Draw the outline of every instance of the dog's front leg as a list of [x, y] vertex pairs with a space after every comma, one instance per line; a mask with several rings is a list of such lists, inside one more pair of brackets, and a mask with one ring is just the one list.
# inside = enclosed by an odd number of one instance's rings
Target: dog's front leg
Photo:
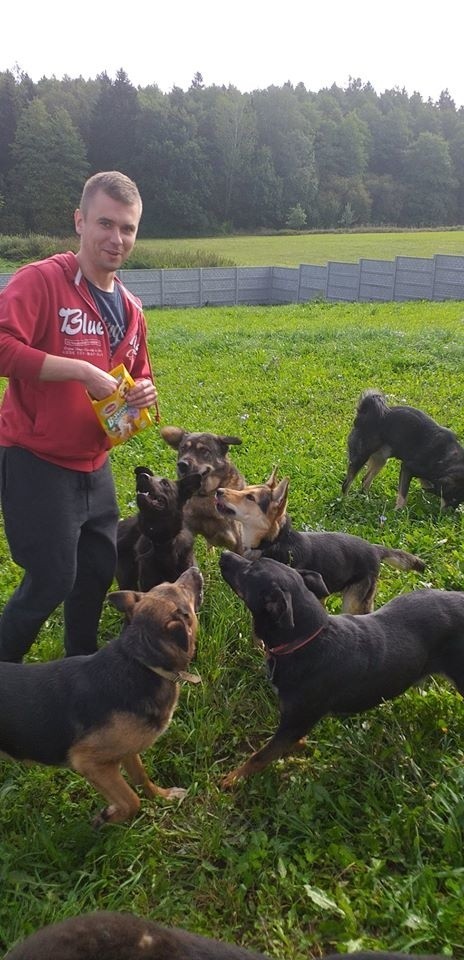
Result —
[[81, 764], [77, 757], [73, 763], [73, 768], [83, 776], [106, 800], [108, 804], [92, 821], [93, 827], [99, 827], [108, 822], [115, 823], [131, 819], [136, 815], [140, 807], [140, 800], [121, 775], [119, 764], [114, 762], [101, 764], [88, 759]]
[[126, 770], [132, 782], [136, 786], [140, 786], [147, 797], [151, 798], [155, 796], [160, 796], [166, 799], [182, 799], [187, 793], [186, 789], [176, 787], [168, 788], [163, 788], [153, 783], [148, 776], [138, 754], [132, 754], [124, 757], [122, 761], [122, 765]]
[[303, 738], [313, 723], [307, 722], [293, 726], [282, 720], [277, 731], [267, 744], [247, 759], [244, 764], [227, 774], [220, 784], [223, 790], [231, 787], [239, 780], [250, 776], [263, 770], [272, 762], [291, 752], [293, 748], [300, 745]]

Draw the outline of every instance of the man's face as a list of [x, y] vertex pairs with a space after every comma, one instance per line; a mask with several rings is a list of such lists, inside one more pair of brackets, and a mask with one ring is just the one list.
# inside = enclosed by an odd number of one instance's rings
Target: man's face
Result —
[[139, 205], [122, 203], [107, 195], [103, 190], [99, 190], [90, 201], [85, 217], [79, 208], [75, 213], [75, 229], [80, 238], [79, 257], [83, 271], [89, 278], [114, 272], [120, 269], [133, 249], [137, 233], [141, 212]]

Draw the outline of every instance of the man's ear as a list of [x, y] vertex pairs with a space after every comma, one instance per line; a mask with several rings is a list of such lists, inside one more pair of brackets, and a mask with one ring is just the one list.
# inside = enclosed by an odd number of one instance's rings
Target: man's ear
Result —
[[292, 629], [294, 625], [292, 602], [291, 594], [287, 591], [284, 591], [276, 586], [271, 592], [266, 600], [265, 607], [268, 613], [274, 618], [276, 625], [282, 628]]

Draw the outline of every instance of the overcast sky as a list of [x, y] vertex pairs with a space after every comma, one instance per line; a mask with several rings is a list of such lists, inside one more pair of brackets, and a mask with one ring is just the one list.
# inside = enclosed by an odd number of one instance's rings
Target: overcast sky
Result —
[[166, 93], [175, 85], [187, 90], [196, 71], [202, 73], [205, 85], [234, 85], [243, 92], [291, 81], [315, 92], [335, 82], [344, 88], [352, 76], [371, 83], [378, 94], [393, 87], [405, 88], [409, 95], [417, 90], [426, 99], [436, 100], [446, 87], [458, 107], [464, 105], [463, 40], [464, 0], [448, 0], [430, 5], [421, 0], [391, 0], [384, 4], [375, 0], [290, 0], [278, 3], [273, 0], [234, 0], [227, 4], [218, 0], [114, 0], [110, 3], [81, 0], [72, 7], [56, 0], [26, 0], [25, 5], [13, 2], [2, 5], [0, 32], [0, 71], [19, 65], [35, 82], [43, 76], [94, 78], [105, 70], [112, 78], [122, 66], [135, 86], [156, 84]]

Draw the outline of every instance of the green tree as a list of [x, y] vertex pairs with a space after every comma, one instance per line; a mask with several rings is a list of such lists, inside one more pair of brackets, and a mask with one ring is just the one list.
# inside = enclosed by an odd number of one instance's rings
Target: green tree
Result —
[[12, 148], [14, 167], [8, 179], [9, 197], [2, 220], [14, 226], [18, 232], [33, 232], [55, 234], [66, 234], [72, 231], [73, 213], [78, 201], [87, 170], [84, 144], [65, 110], [61, 109], [51, 116], [42, 102], [36, 98], [21, 114]]
[[422, 132], [408, 152], [405, 162], [405, 178], [406, 194], [401, 217], [402, 224], [422, 226], [436, 226], [453, 222], [456, 200], [457, 182], [454, 175], [448, 144], [441, 136], [428, 132]]
[[124, 70], [120, 69], [112, 81], [105, 72], [99, 76], [100, 92], [95, 104], [90, 123], [88, 151], [88, 156], [92, 172], [108, 169], [117, 169], [130, 176], [134, 176], [135, 168], [135, 143], [139, 105], [137, 92]]

